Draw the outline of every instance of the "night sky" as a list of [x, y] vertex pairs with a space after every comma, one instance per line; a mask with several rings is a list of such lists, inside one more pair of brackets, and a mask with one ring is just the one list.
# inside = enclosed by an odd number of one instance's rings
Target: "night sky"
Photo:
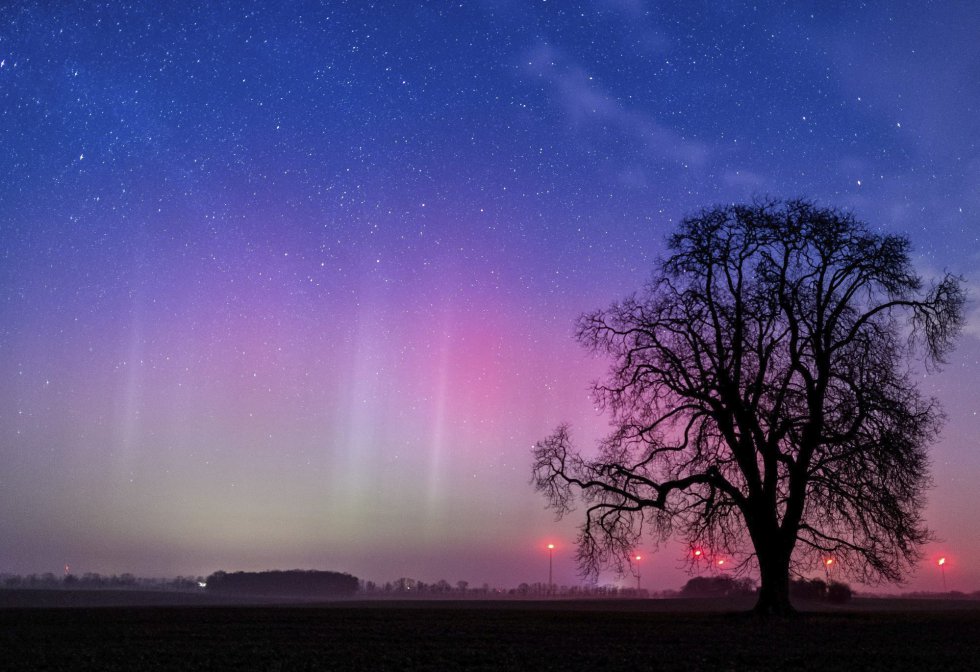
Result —
[[[557, 524], [529, 483], [531, 445], [567, 419], [585, 444], [607, 427], [589, 399], [589, 384], [606, 369], [572, 339], [576, 316], [634, 291], [648, 279], [678, 219], [703, 207], [761, 196], [804, 197], [851, 211], [878, 231], [908, 234], [921, 273], [961, 272], [977, 297], [980, 266], [980, 7], [971, 2], [649, 2], [643, 1], [285, 2], [262, 3], [7, 2], [0, 17], [0, 572], [87, 571], [165, 576], [227, 570], [305, 567], [346, 571], [381, 582], [403, 576], [505, 586], [547, 580], [547, 542], [556, 543], [555, 582], [577, 582], [572, 546], [578, 515]], [[944, 371], [921, 376], [922, 390], [941, 399], [949, 419], [932, 453], [934, 482], [926, 515], [938, 538], [908, 589], [942, 589], [935, 559], [944, 552], [950, 589], [980, 589], [980, 311], [970, 303], [966, 330]], [[644, 548], [643, 584], [652, 589], [680, 587], [683, 547]]]

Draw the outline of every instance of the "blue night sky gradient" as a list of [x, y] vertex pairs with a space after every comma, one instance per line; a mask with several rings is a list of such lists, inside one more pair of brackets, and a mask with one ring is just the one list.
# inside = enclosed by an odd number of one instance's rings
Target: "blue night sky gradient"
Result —
[[[573, 342], [574, 319], [643, 285], [678, 220], [702, 207], [761, 196], [807, 196], [851, 211], [877, 229], [910, 235], [921, 273], [960, 272], [975, 289], [980, 275], [980, 11], [972, 2], [697, 2], [484, 0], [461, 2], [75, 3], [13, 2], [0, 18], [0, 572], [89, 571], [169, 575], [240, 569], [317, 567], [382, 581], [403, 576], [508, 586], [547, 579], [547, 541], [557, 543], [555, 581], [576, 582], [571, 549], [578, 517], [557, 524], [529, 484], [530, 446], [567, 419], [584, 446], [605, 432], [587, 389], [606, 367]], [[948, 425], [933, 451], [934, 481], [926, 517], [938, 536], [912, 588], [939, 589], [934, 557], [945, 552], [950, 588], [980, 588], [980, 533], [975, 516], [980, 475], [980, 313], [971, 302], [967, 329], [944, 371], [922, 376], [921, 387], [944, 403]], [[679, 587], [682, 548], [669, 544], [643, 562], [646, 588]]]

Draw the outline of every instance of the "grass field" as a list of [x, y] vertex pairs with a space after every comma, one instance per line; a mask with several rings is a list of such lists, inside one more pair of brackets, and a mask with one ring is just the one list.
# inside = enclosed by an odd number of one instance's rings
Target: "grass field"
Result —
[[691, 601], [569, 602], [388, 602], [295, 606], [169, 606], [0, 609], [0, 670], [435, 670], [599, 670], [685, 670], [864, 670], [979, 670], [980, 662], [980, 605], [889, 601], [860, 601], [845, 611], [807, 613], [794, 622], [763, 623], [743, 615], [705, 610], [706, 605]]

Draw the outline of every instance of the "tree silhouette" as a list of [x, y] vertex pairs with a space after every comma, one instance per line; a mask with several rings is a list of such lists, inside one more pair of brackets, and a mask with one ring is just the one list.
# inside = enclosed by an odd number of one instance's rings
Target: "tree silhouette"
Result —
[[533, 481], [560, 517], [572, 510], [578, 493], [587, 507], [577, 554], [583, 572], [594, 573], [605, 564], [624, 564], [644, 533], [661, 541], [677, 532], [695, 547], [736, 555], [756, 564], [761, 582], [756, 612], [774, 615], [790, 614], [789, 572], [814, 566], [827, 554], [860, 580], [898, 580], [919, 556], [919, 547], [929, 537], [919, 514], [928, 480], [926, 449], [937, 433], [942, 415], [935, 401], [919, 395], [907, 366], [906, 359], [920, 354], [928, 367], [941, 364], [960, 328], [965, 295], [961, 278], [947, 274], [926, 291], [911, 265], [907, 238], [876, 233], [850, 215], [797, 199], [718, 207], [685, 219], [669, 241], [670, 254], [643, 292], [579, 319], [577, 337], [583, 345], [613, 360], [607, 380], [594, 385], [595, 398], [612, 417], [613, 432], [600, 443], [594, 459], [574, 450], [567, 424], [534, 447]]
[[218, 571], [210, 575], [206, 581], [206, 588], [209, 592], [216, 593], [247, 595], [261, 595], [279, 597], [323, 598], [352, 596], [358, 591], [359, 580], [351, 574], [327, 571], [298, 570], [276, 570], [257, 572], [238, 572], [230, 573]]

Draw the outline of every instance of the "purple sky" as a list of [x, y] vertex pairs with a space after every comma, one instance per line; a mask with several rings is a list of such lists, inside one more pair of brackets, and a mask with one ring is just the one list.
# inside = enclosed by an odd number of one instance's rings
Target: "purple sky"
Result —
[[[403, 576], [508, 586], [547, 579], [547, 542], [557, 543], [555, 581], [577, 582], [572, 552], [577, 516], [557, 524], [529, 483], [530, 447], [566, 419], [584, 443], [606, 429], [588, 397], [588, 384], [605, 370], [572, 340], [575, 318], [643, 285], [679, 218], [705, 206], [763, 195], [809, 198], [849, 210], [878, 229], [910, 235], [921, 273], [960, 272], [974, 288], [980, 280], [980, 12], [971, 3], [865, 2], [756, 3], [471, 1], [467, 2], [274, 2], [185, 5], [13, 2], [0, 20], [0, 572], [89, 571], [151, 575], [206, 574], [218, 569], [323, 568], [383, 581]], [[971, 302], [967, 329], [944, 372], [922, 377], [921, 386], [943, 402], [949, 420], [937, 445], [927, 519], [939, 538], [910, 588], [941, 589], [935, 558], [945, 552], [950, 589], [980, 589], [980, 391], [980, 313]], [[684, 548], [644, 548], [643, 582], [649, 588], [678, 588]]]

